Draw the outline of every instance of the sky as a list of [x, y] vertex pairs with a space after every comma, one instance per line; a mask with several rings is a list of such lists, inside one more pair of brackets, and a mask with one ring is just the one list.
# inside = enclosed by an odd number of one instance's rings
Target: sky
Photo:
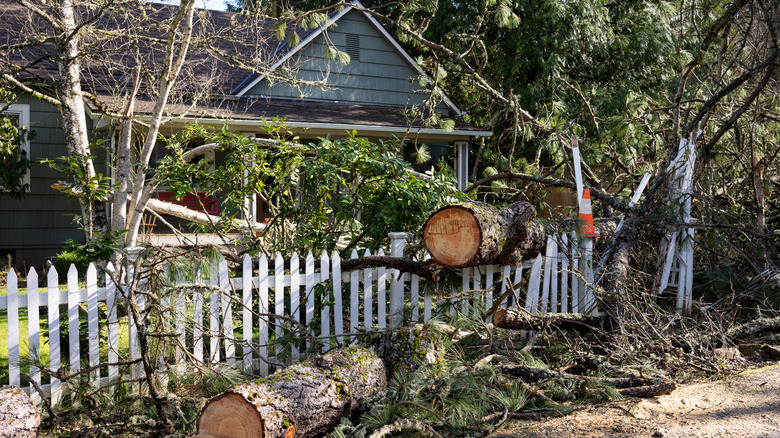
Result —
[[[225, 0], [196, 0], [196, 8], [204, 8], [214, 10], [226, 10]], [[156, 3], [175, 4], [179, 4], [179, 0], [150, 0]]]
[[196, 6], [214, 10], [226, 10], [225, 0], [197, 0]]

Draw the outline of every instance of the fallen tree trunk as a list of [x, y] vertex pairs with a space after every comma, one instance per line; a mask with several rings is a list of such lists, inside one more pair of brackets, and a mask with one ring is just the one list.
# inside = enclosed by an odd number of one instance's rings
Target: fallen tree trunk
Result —
[[595, 383], [606, 384], [619, 389], [619, 394], [630, 397], [651, 397], [671, 393], [676, 387], [676, 383], [656, 378], [631, 377], [623, 378], [598, 378], [576, 375], [563, 372], [558, 372], [549, 369], [519, 364], [501, 365], [496, 368], [499, 373], [519, 378], [531, 383], [555, 379], [575, 380], [584, 384]]
[[564, 314], [556, 313], [532, 314], [522, 310], [515, 310], [498, 308], [493, 316], [493, 322], [494, 326], [505, 329], [520, 330], [536, 330], [549, 328], [556, 330], [595, 331], [599, 324], [600, 318], [581, 314]]
[[385, 367], [381, 359], [369, 350], [355, 347], [336, 350], [321, 357], [288, 367], [267, 377], [238, 385], [211, 399], [202, 410], [198, 421], [196, 438], [282, 437], [291, 436], [298, 438], [318, 436], [326, 432], [337, 424], [342, 417], [348, 416], [357, 405], [384, 390], [386, 386]]
[[[511, 264], [534, 257], [545, 250], [548, 236], [548, 232], [540, 221], [531, 221], [536, 213], [534, 207], [527, 202], [521, 201], [503, 210], [499, 210], [489, 205], [475, 202], [457, 204], [443, 207], [429, 216], [423, 228], [423, 238], [426, 249], [437, 263], [448, 268], [475, 266], [486, 264]], [[611, 239], [618, 221], [612, 218], [603, 218], [594, 221], [594, 229], [599, 234], [596, 243]], [[566, 220], [561, 226], [566, 230], [573, 230], [576, 224], [575, 220]]]
[[14, 386], [5, 386], [0, 389], [0, 437], [4, 437], [25, 438], [29, 437], [33, 438], [38, 436], [38, 429], [41, 422], [41, 418], [35, 405], [28, 395], [21, 388]]
[[435, 274], [427, 267], [432, 263], [414, 261], [404, 258], [389, 256], [368, 256], [355, 259], [341, 259], [341, 270], [344, 272], [357, 270], [366, 268], [383, 267], [396, 269], [402, 272], [414, 274], [431, 281], [435, 281]]
[[521, 242], [527, 241], [532, 246], [539, 245], [538, 234], [531, 235], [527, 233], [527, 223], [537, 215], [534, 207], [529, 203], [522, 201], [502, 210], [498, 210], [487, 204], [475, 202], [457, 204], [443, 207], [432, 214], [423, 226], [423, 238], [426, 249], [437, 262], [447, 267], [462, 267], [493, 263], [497, 261], [504, 265], [516, 262], [515, 250]]
[[724, 341], [738, 342], [736, 341], [752, 338], [764, 332], [780, 332], [780, 316], [773, 318], [758, 318], [746, 323], [733, 326], [727, 329], [725, 333], [715, 333], [705, 335], [699, 338], [699, 343], [704, 346], [711, 345], [717, 347], [723, 346]]

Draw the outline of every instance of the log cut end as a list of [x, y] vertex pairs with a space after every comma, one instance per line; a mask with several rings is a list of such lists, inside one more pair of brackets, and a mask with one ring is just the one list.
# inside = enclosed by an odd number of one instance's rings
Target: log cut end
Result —
[[263, 421], [259, 414], [247, 400], [240, 395], [233, 393], [227, 393], [222, 396], [212, 400], [204, 408], [198, 421], [198, 435], [192, 438], [263, 438], [265, 429]]
[[479, 222], [470, 210], [459, 206], [450, 206], [441, 209], [429, 217], [423, 229], [423, 237], [425, 246], [433, 258], [439, 263], [445, 266], [452, 267], [464, 266], [470, 262], [479, 251], [482, 238]]

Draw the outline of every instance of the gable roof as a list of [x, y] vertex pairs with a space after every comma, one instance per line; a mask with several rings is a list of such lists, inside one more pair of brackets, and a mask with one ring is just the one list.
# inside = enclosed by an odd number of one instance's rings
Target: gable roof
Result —
[[[353, 9], [350, 5], [330, 14], [328, 22], [303, 35], [300, 42], [292, 47], [290, 39], [287, 39], [274, 55], [282, 54], [280, 56], [273, 56], [274, 60], [270, 70], [276, 70], [310, 43]], [[365, 11], [359, 11], [395, 49], [402, 58], [429, 84], [433, 83], [430, 77], [423, 71], [419, 65], [387, 30], [372, 15]], [[266, 78], [261, 75], [252, 73], [238, 86], [230, 93], [240, 97]], [[448, 107], [454, 111], [456, 116], [466, 114], [437, 86], [434, 90], [442, 99]], [[352, 4], [358, 7], [365, 8], [359, 0], [353, 0]]]
[[[341, 10], [332, 12], [328, 24], [312, 29], [300, 30], [301, 42], [293, 47], [288, 40], [280, 41], [273, 36], [274, 19], [263, 20], [231, 12], [199, 10], [194, 23], [196, 32], [208, 40], [209, 48], [192, 46], [183, 73], [182, 84], [178, 97], [167, 106], [167, 117], [203, 123], [208, 119], [217, 124], [228, 119], [247, 124], [253, 119], [287, 115], [290, 123], [304, 127], [308, 120], [313, 126], [328, 126], [334, 129], [353, 129], [418, 134], [487, 136], [491, 132], [457, 121], [454, 132], [408, 120], [402, 108], [378, 104], [362, 104], [350, 101], [315, 103], [309, 100], [265, 99], [243, 95], [253, 82], [263, 80], [257, 75], [248, 75], [246, 70], [229, 61], [229, 56], [251, 56], [273, 62], [273, 68], [277, 68], [352, 10], [361, 14], [409, 65], [423, 77], [427, 77], [417, 64], [389, 33], [369, 14], [346, 7]], [[117, 39], [85, 43], [94, 53], [82, 63], [82, 79], [85, 91], [91, 92], [96, 99], [88, 104], [93, 114], [122, 111], [121, 98], [131, 86], [139, 62], [154, 68], [161, 54], [165, 33], [164, 23], [172, 17], [176, 10], [174, 6], [144, 2], [138, 5], [138, 10], [124, 6], [113, 13], [105, 14], [89, 24], [98, 29], [125, 32], [139, 38]], [[0, 19], [5, 23], [0, 28], [0, 44], [14, 44], [21, 49], [0, 54], [0, 73], [19, 74], [15, 66], [22, 66], [21, 77], [34, 86], [53, 81], [59, 76], [52, 40], [41, 43], [36, 35], [54, 36], [54, 30], [13, 0], [0, 0]], [[138, 103], [156, 94], [152, 83], [138, 97]], [[457, 114], [464, 113], [437, 88], [445, 103]], [[79, 11], [83, 20], [89, 20], [95, 9], [84, 8]], [[193, 92], [203, 91], [203, 84], [207, 84], [209, 96], [197, 98]], [[248, 24], [236, 38], [234, 27], [238, 19], [241, 25]], [[135, 112], [140, 115], [148, 112], [144, 105], [138, 105]], [[139, 60], [122, 53], [139, 53]], [[154, 81], [156, 72], [151, 70], [148, 81]], [[290, 24], [287, 32], [296, 31]], [[353, 5], [363, 6], [356, 0]]]

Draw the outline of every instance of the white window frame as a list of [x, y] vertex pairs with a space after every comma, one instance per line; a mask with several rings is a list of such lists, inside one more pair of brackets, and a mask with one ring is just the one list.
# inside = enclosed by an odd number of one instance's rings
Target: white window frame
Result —
[[[30, 106], [27, 104], [11, 104], [6, 108], [5, 108], [7, 104], [0, 102], [0, 109], [4, 108], [6, 109], [0, 113], [4, 115], [16, 115], [19, 119], [19, 128], [25, 128], [29, 130], [30, 122]], [[22, 183], [27, 185], [26, 192], [31, 192], [32, 190], [30, 179], [31, 169], [27, 169], [27, 170], [22, 178]], [[29, 140], [25, 139], [21, 146], [22, 150], [26, 151], [27, 155], [27, 159], [31, 161], [32, 157]], [[0, 190], [6, 191], [1, 185]]]

